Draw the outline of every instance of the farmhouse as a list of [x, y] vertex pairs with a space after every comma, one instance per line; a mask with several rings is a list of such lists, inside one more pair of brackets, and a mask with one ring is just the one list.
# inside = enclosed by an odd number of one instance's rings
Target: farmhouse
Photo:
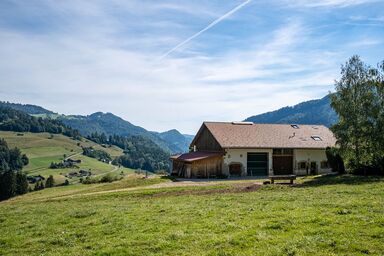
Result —
[[331, 172], [324, 149], [335, 145], [336, 140], [332, 132], [326, 127], [322, 125], [257, 124], [249, 122], [204, 122], [190, 145], [192, 152], [170, 157], [173, 163], [172, 174], [180, 177], [191, 178], [227, 177], [236, 176], [265, 176], [293, 174], [297, 175], [320, 174]]

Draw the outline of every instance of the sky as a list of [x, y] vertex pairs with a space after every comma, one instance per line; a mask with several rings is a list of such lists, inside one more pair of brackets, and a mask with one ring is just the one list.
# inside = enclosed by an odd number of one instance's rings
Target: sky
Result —
[[148, 130], [163, 131], [175, 128], [183, 133], [194, 134], [203, 121], [237, 121], [255, 115], [304, 101], [323, 97], [334, 88], [334, 81], [340, 77], [340, 66], [356, 53], [368, 64], [375, 65], [384, 59], [384, 1], [366, 0], [329, 0], [321, 1], [299, 0], [293, 1], [279, 0], [188, 0], [94, 0], [90, 1], [72, 0], [59, 1], [53, 0], [0, 0], [0, 100], [21, 103], [36, 104], [58, 113], [87, 115], [99, 111], [113, 113]]

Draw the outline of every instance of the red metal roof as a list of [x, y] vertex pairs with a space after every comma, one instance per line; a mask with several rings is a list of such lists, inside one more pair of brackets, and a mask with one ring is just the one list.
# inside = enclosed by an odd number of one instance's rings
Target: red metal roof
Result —
[[205, 159], [213, 157], [221, 156], [224, 154], [220, 152], [212, 152], [196, 151], [198, 152], [194, 152], [186, 153], [181, 155], [171, 156], [171, 159], [176, 160], [187, 162], [191, 162]]

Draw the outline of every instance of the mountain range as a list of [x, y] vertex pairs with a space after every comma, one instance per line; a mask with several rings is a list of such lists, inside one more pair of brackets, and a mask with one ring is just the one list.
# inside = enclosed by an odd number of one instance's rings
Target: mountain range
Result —
[[66, 125], [74, 129], [77, 129], [84, 137], [96, 132], [106, 134], [107, 136], [115, 134], [121, 136], [125, 136], [138, 135], [150, 139], [167, 152], [172, 154], [185, 152], [189, 152], [189, 145], [193, 137], [192, 135], [184, 135], [175, 129], [164, 132], [159, 132], [149, 131], [139, 126], [137, 126], [111, 113], [97, 112], [87, 116], [77, 115], [66, 115], [55, 113], [42, 107], [34, 105], [5, 102], [0, 102], [0, 106], [11, 108], [21, 111], [34, 116], [46, 118], [46, 117], [59, 120]]
[[[0, 106], [7, 107], [22, 111], [34, 116], [47, 117], [60, 120], [66, 125], [79, 131], [84, 137], [96, 132], [100, 134], [126, 136], [137, 135], [150, 139], [168, 153], [174, 154], [189, 151], [189, 146], [194, 136], [192, 135], [181, 134], [178, 130], [174, 129], [164, 132], [159, 132], [149, 131], [139, 126], [137, 126], [111, 113], [97, 112], [86, 116], [78, 115], [66, 115], [58, 114], [39, 106], [34, 105], [5, 102], [0, 102]], [[338, 120], [338, 116], [330, 105], [330, 96], [328, 95], [320, 99], [312, 100], [300, 103], [296, 105], [284, 107], [275, 111], [249, 117], [243, 120], [256, 123], [277, 123], [300, 124], [321, 124], [329, 127]]]
[[267, 123], [290, 124], [320, 124], [329, 127], [338, 121], [338, 117], [336, 113], [333, 109], [330, 104], [330, 96], [328, 95], [320, 99], [312, 100], [300, 103], [296, 105], [284, 107], [275, 111], [269, 112], [262, 114], [249, 117], [244, 120], [245, 121], [257, 123]]

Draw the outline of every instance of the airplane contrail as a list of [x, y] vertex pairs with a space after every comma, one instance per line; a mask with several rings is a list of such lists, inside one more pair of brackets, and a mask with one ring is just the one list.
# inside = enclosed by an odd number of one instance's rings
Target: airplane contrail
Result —
[[223, 20], [239, 10], [253, 0], [246, 0], [246, 1], [239, 5], [234, 8], [223, 15], [212, 22], [207, 26], [193, 35], [188, 38], [171, 49], [161, 56], [158, 60], [159, 61], [163, 59], [176, 50], [189, 42], [198, 36], [214, 26]]

